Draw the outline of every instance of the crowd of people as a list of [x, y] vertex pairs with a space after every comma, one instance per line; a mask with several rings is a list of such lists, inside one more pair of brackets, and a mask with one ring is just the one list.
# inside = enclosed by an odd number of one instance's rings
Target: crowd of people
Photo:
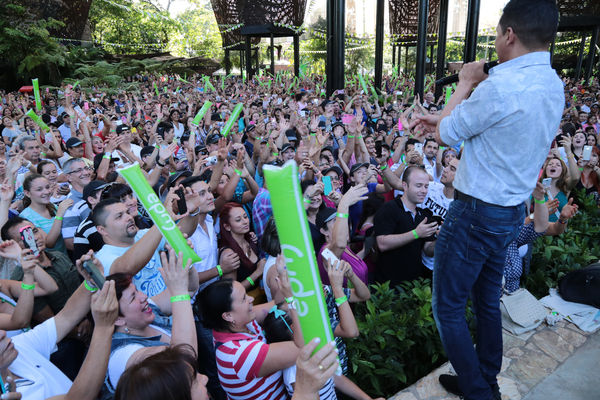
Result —
[[[410, 280], [432, 277], [436, 238], [455, 196], [454, 177], [463, 162], [461, 145], [442, 147], [435, 141], [435, 130], [422, 123], [422, 116], [439, 114], [445, 105], [431, 93], [412, 97], [413, 82], [405, 76], [387, 76], [381, 98], [366, 95], [357, 80], [326, 97], [322, 78], [316, 75], [298, 79], [286, 73], [243, 80], [237, 77], [213, 78], [211, 86], [200, 76], [182, 77], [171, 75], [137, 75], [128, 79], [138, 90], [110, 95], [105, 87], [84, 88], [65, 85], [58, 91], [42, 90], [42, 108], [37, 113], [51, 129], [45, 131], [24, 113], [36, 106], [29, 93], [2, 93], [0, 164], [0, 255], [3, 261], [0, 273], [0, 372], [7, 391], [17, 391], [27, 399], [66, 398], [183, 399], [247, 399], [315, 398], [334, 399], [337, 392], [354, 399], [371, 398], [349, 379], [345, 342], [360, 335], [351, 303], [368, 301], [370, 283], [390, 281], [392, 288]], [[510, 244], [505, 263], [503, 292], [517, 291], [534, 241], [542, 235], [560, 235], [577, 211], [577, 188], [600, 199], [599, 133], [600, 89], [597, 82], [576, 82], [564, 77], [564, 114], [527, 206], [530, 214], [522, 221], [518, 238]], [[273, 216], [269, 192], [289, 189], [268, 187], [263, 176], [263, 165], [297, 162], [306, 213], [335, 341], [312, 355], [316, 340], [305, 346]], [[119, 168], [136, 162], [201, 261], [183, 266], [183, 257], [171, 249], [131, 189], [118, 174]], [[234, 107], [241, 102], [244, 110], [226, 137], [220, 134]], [[85, 262], [91, 262], [107, 278], [103, 287], [96, 287]], [[194, 116], [207, 100], [213, 105], [197, 125]], [[490, 147], [485, 157], [505, 157]]]

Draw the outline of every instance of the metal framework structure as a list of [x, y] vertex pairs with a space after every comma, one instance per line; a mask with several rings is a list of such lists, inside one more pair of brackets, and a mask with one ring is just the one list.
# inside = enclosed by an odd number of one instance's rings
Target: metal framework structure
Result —
[[[275, 75], [275, 52], [274, 37], [294, 37], [294, 71], [297, 77], [299, 73], [299, 42], [300, 30], [292, 27], [299, 27], [303, 24], [306, 7], [306, 0], [228, 0], [234, 2], [239, 12], [240, 34], [245, 40], [246, 62], [246, 70], [248, 77], [252, 77], [254, 71], [250, 57], [251, 51], [251, 44], [253, 40], [258, 40], [262, 37], [270, 37], [271, 69], [271, 74]], [[211, 0], [226, 2], [227, 0]]]
[[[232, 0], [211, 0], [211, 4], [218, 24], [222, 39], [222, 43], [225, 54], [225, 65], [226, 73], [229, 74], [231, 69], [231, 64], [230, 57], [232, 51], [239, 51], [241, 65], [244, 65], [245, 50], [245, 43], [240, 31], [242, 23], [241, 16], [241, 9], [238, 1]], [[260, 39], [256, 38], [251, 41], [252, 45], [257, 45]], [[243, 73], [243, 67], [239, 69]]]
[[415, 87], [415, 93], [423, 97], [423, 82], [425, 73], [426, 49], [428, 44], [430, 48], [430, 69], [433, 69], [433, 47], [438, 36], [439, 22], [440, 0], [389, 0], [389, 22], [392, 41], [393, 65], [396, 65], [396, 50], [397, 52], [397, 65], [400, 65], [401, 55], [401, 49], [405, 47], [405, 64], [407, 69], [408, 47], [417, 46], [417, 63]]
[[[594, 63], [596, 56], [596, 46], [600, 32], [600, 2], [597, 0], [558, 0], [557, 4], [560, 16], [558, 32], [581, 32], [582, 40], [578, 55], [575, 73], [575, 79], [580, 79], [583, 66], [585, 46], [585, 39], [591, 30], [591, 38], [585, 71], [585, 78], [587, 82], [592, 75]], [[551, 48], [551, 53], [554, 54], [554, 41]]]

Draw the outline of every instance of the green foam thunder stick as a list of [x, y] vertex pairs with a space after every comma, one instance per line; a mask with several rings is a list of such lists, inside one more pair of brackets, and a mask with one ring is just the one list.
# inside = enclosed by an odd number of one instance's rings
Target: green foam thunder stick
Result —
[[267, 165], [263, 166], [263, 172], [270, 193], [272, 207], [282, 252], [286, 259], [286, 265], [292, 290], [297, 301], [297, 309], [299, 320], [305, 343], [316, 337], [321, 338], [319, 348], [330, 342], [334, 339], [332, 332], [313, 246], [306, 214], [304, 209], [301, 190], [298, 177], [298, 169], [296, 163], [292, 160], [287, 162], [281, 167]]
[[154, 83], [154, 87], [155, 91], [157, 97], [161, 97], [160, 96], [157, 85], [155, 84], [157, 83]]
[[206, 101], [193, 119], [192, 124], [198, 126], [201, 120], [205, 115], [212, 105], [212, 102], [208, 101]]
[[39, 112], [42, 108], [40, 93], [39, 86], [39, 82], [38, 78], [33, 78], [32, 81], [36, 106], [36, 108]]
[[172, 219], [156, 194], [142, 173], [138, 162], [134, 164], [118, 170], [119, 174], [125, 179], [144, 207], [167, 241], [177, 254], [183, 253], [184, 259], [184, 268], [190, 258], [193, 264], [202, 260], [188, 244], [176, 223]]
[[445, 104], [446, 106], [450, 100], [452, 92], [452, 88], [448, 86], [446, 87]]
[[221, 135], [225, 137], [228, 135], [234, 123], [237, 122], [239, 116], [243, 108], [243, 103], [239, 102], [235, 107], [232, 113], [221, 131]]
[[359, 74], [358, 76], [359, 82], [363, 90], [364, 94], [368, 95], [368, 89], [366, 83], [362, 74]]
[[36, 113], [31, 109], [25, 114], [25, 115], [31, 118], [35, 124], [36, 123], [42, 130], [50, 131], [50, 129]]

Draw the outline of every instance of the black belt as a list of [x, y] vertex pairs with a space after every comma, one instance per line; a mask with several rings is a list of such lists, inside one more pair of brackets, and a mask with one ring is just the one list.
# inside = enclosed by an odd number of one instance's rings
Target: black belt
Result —
[[466, 202], [471, 202], [475, 200], [476, 204], [480, 204], [485, 206], [504, 207], [499, 205], [486, 202], [469, 195], [461, 192], [455, 189], [454, 192], [454, 199]]

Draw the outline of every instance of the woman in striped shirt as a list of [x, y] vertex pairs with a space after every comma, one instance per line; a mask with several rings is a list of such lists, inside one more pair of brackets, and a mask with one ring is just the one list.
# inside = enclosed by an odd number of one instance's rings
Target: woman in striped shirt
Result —
[[[284, 400], [289, 398], [282, 379], [282, 370], [295, 364], [303, 341], [297, 315], [294, 307], [292, 294], [287, 274], [282, 273], [278, 282], [288, 302], [288, 308], [292, 319], [293, 341], [267, 344], [260, 324], [262, 323], [274, 302], [253, 306], [253, 298], [247, 294], [243, 286], [239, 282], [225, 279], [212, 283], [203, 290], [197, 302], [199, 304], [205, 326], [212, 329], [215, 343], [218, 374], [221, 385], [231, 400]], [[278, 268], [284, 272], [284, 258], [280, 255], [277, 262]]]

